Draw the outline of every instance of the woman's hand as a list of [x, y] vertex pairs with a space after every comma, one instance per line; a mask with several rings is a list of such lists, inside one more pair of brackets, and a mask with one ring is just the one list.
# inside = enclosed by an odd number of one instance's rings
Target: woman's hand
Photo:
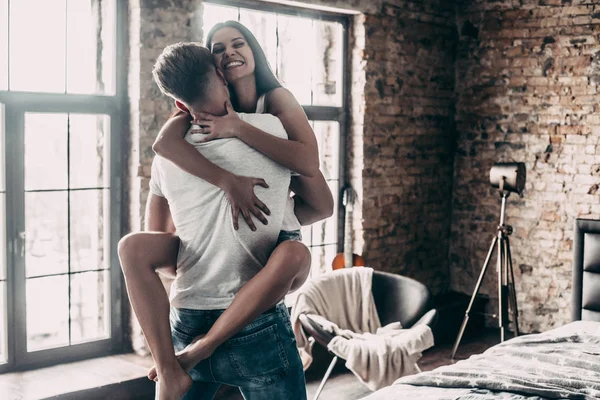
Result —
[[192, 128], [191, 133], [198, 134], [209, 134], [205, 137], [197, 142], [202, 143], [217, 139], [236, 137], [241, 129], [242, 121], [235, 112], [230, 102], [228, 100], [225, 104], [227, 114], [223, 116], [216, 116], [206, 113], [196, 113], [192, 122], [193, 125], [199, 125], [201, 128]]
[[251, 217], [253, 215], [265, 225], [269, 223], [263, 214], [270, 215], [270, 211], [266, 205], [257, 198], [254, 192], [254, 186], [259, 185], [268, 189], [268, 185], [263, 179], [246, 177], [234, 175], [225, 182], [221, 187], [225, 192], [232, 209], [232, 216], [234, 229], [239, 229], [238, 220], [240, 212], [244, 219], [253, 232], [257, 229]]

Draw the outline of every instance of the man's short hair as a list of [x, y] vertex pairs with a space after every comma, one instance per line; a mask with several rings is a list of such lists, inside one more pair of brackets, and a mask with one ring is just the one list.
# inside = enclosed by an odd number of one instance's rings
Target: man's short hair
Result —
[[197, 43], [187, 43], [181, 42], [166, 47], [158, 58], [152, 71], [154, 79], [162, 92], [173, 98], [189, 105], [204, 100], [208, 90], [215, 67], [212, 54], [209, 49]]

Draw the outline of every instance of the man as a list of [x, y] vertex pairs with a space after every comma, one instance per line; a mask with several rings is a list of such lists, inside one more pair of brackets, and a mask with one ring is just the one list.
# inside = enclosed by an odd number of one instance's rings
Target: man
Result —
[[[181, 242], [177, 250], [177, 238], [153, 234], [140, 243], [119, 248], [131, 300], [158, 367], [160, 399], [178, 398], [189, 389], [189, 383], [173, 363], [166, 352], [164, 336], [156, 332], [161, 322], [157, 310], [165, 309], [163, 304], [152, 307], [147, 300], [150, 291], [156, 288], [156, 278], [146, 274], [142, 279], [132, 264], [145, 264], [139, 257], [145, 257], [153, 269], [172, 264], [173, 258], [177, 260], [177, 275], [171, 290], [171, 319], [173, 343], [176, 351], [181, 351], [198, 337], [208, 332], [248, 281], [260, 274], [265, 282], [279, 283], [274, 275], [280, 273], [282, 281], [291, 281], [306, 272], [299, 270], [290, 275], [295, 264], [309, 265], [310, 261], [294, 259], [294, 247], [302, 244], [295, 242], [284, 242], [271, 254], [277, 243], [290, 183], [290, 172], [237, 139], [223, 139], [195, 145], [196, 149], [213, 164], [237, 175], [264, 177], [269, 189], [257, 187], [257, 196], [270, 208], [269, 223], [254, 232], [244, 224], [234, 231], [229, 206], [224, 193], [217, 187], [180, 169], [171, 162], [157, 157], [152, 166], [151, 194], [148, 201], [147, 226], [150, 230], [167, 232], [173, 223]], [[238, 386], [247, 399], [279, 398], [303, 400], [306, 396], [303, 373], [287, 311], [282, 303], [264, 313], [221, 346], [207, 350], [200, 356], [188, 353], [181, 354], [178, 361], [195, 382], [185, 398], [212, 398], [221, 383]], [[191, 112], [224, 113], [229, 94], [225, 80], [213, 64], [210, 50], [195, 44], [184, 44], [165, 49], [167, 56], [178, 62], [177, 54], [192, 54], [194, 77], [202, 76], [199, 96], [182, 103]], [[241, 114], [240, 118], [260, 129], [282, 138], [288, 138], [279, 119], [267, 114]], [[294, 189], [306, 201], [297, 201], [297, 207], [311, 208], [314, 193], [303, 193], [303, 186], [295, 182]], [[268, 286], [245, 295], [247, 299], [259, 298], [272, 288]], [[321, 174], [316, 185], [331, 195]], [[234, 325], [245, 318], [233, 316]], [[189, 134], [185, 139], [194, 144], [193, 138]], [[321, 217], [331, 215], [330, 210]]]

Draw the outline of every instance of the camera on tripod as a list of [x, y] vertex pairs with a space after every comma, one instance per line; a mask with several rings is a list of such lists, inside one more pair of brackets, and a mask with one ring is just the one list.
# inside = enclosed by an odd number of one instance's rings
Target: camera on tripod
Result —
[[519, 335], [517, 302], [512, 261], [509, 238], [513, 230], [511, 226], [505, 224], [505, 218], [506, 200], [511, 192], [521, 194], [524, 189], [526, 180], [526, 169], [524, 163], [517, 162], [513, 163], [495, 163], [490, 170], [490, 183], [493, 187], [498, 189], [501, 197], [501, 207], [500, 222], [497, 228], [497, 233], [493, 239], [467, 309], [452, 352], [451, 356], [453, 360], [468, 322], [470, 312], [492, 257], [493, 252], [497, 247], [498, 309], [498, 320], [500, 331], [500, 340], [504, 341], [506, 327], [509, 321], [508, 316], [510, 312], [514, 326], [515, 337]]

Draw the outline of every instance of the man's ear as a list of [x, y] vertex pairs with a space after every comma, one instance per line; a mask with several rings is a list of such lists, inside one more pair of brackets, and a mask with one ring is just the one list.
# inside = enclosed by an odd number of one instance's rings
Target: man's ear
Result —
[[175, 102], [176, 107], [180, 110], [186, 113], [190, 114], [190, 112], [188, 108], [181, 102], [177, 100]]

